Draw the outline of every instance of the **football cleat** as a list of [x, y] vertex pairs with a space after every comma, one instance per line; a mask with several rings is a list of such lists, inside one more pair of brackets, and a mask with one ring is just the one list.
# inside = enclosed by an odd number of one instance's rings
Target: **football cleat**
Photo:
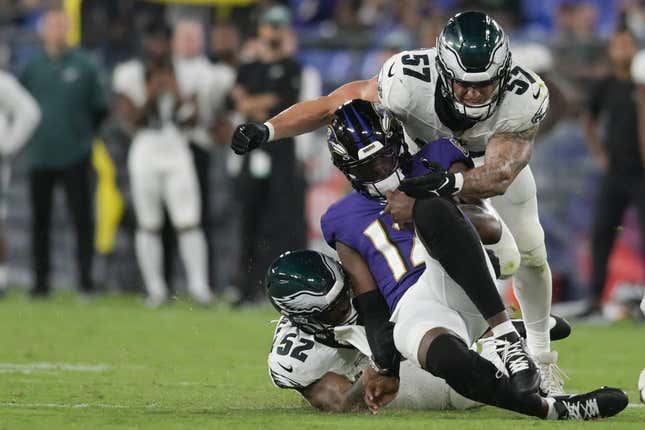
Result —
[[518, 336], [514, 334], [495, 338], [496, 351], [507, 372], [511, 385], [516, 392], [521, 395], [535, 393], [538, 391], [540, 384], [540, 375], [536, 366], [526, 350], [522, 339]]
[[[571, 326], [569, 322], [563, 318], [553, 315], [551, 315], [549, 320], [550, 336], [551, 341], [561, 340], [568, 337], [571, 332]], [[526, 338], [526, 329], [523, 320], [519, 319], [513, 319], [512, 322], [517, 331], [522, 338]]]
[[643, 403], [645, 403], [645, 369], [643, 369], [640, 374], [639, 379], [638, 385], [640, 400]]
[[551, 351], [549, 352], [543, 352], [533, 356], [541, 377], [540, 390], [540, 394], [543, 396], [558, 396], [565, 395], [564, 388], [564, 379], [566, 375], [557, 365], [558, 354], [557, 351]]
[[150, 308], [158, 308], [168, 303], [168, 298], [166, 294], [149, 294], [145, 302], [146, 306]]
[[628, 404], [628, 398], [625, 392], [619, 389], [606, 387], [602, 387], [588, 393], [566, 397], [559, 397], [555, 399], [554, 407], [557, 412], [559, 420], [590, 420], [614, 416], [624, 410]]

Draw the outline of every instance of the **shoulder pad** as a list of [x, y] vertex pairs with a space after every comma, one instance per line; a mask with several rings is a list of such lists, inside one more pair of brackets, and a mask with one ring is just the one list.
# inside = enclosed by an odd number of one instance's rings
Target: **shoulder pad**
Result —
[[276, 387], [300, 390], [305, 388], [323, 377], [329, 370], [338, 358], [335, 350], [316, 341], [314, 337], [299, 330], [284, 318], [278, 324], [274, 337], [272, 348], [268, 357], [269, 374]]
[[539, 124], [546, 115], [549, 105], [549, 92], [545, 83], [536, 73], [521, 65], [514, 63], [511, 66], [510, 75], [503, 99], [499, 107], [496, 131], [508, 132], [523, 131], [534, 127]]
[[436, 53], [434, 48], [411, 51], [404, 51], [394, 55], [385, 62], [378, 75], [378, 93], [380, 102], [400, 119], [404, 121], [408, 111], [412, 109], [417, 98], [427, 92], [434, 95], [434, 85], [429, 85], [436, 77], [435, 61]]

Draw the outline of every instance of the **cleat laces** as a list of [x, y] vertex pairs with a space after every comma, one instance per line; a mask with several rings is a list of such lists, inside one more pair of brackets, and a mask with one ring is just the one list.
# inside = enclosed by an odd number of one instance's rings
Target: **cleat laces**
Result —
[[541, 385], [540, 389], [547, 395], [554, 396], [564, 395], [564, 378], [568, 379], [568, 375], [563, 371], [554, 363], [538, 363], [538, 365], [541, 378]]
[[592, 398], [584, 401], [577, 401], [573, 402], [569, 401], [565, 401], [563, 402], [567, 409], [568, 413], [568, 418], [573, 419], [586, 420], [592, 418], [596, 418], [600, 416], [600, 412], [596, 398]]
[[504, 365], [510, 372], [511, 376], [516, 374], [524, 370], [529, 370], [529, 364], [528, 359], [522, 345], [521, 340], [518, 340], [512, 343], [505, 340], [496, 340], [496, 350], [500, 356]]

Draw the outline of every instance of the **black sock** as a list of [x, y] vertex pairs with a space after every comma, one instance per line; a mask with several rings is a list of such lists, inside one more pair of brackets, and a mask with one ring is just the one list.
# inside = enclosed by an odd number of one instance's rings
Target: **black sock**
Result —
[[453, 201], [443, 198], [417, 199], [414, 208], [414, 220], [417, 232], [419, 237], [432, 257], [439, 261], [450, 277], [456, 281], [475, 305], [485, 319], [489, 318], [501, 312], [505, 309], [494, 282], [487, 266], [487, 257], [484, 252], [478, 235], [471, 223], [465, 217]]
[[458, 393], [472, 400], [510, 410], [527, 415], [544, 418], [542, 398], [538, 394], [519, 395], [512, 389], [508, 378], [504, 375], [500, 375], [497, 368], [492, 363], [468, 348], [462, 340], [452, 334], [442, 334], [433, 340], [428, 350], [426, 357], [425, 369], [434, 375], [443, 379]]

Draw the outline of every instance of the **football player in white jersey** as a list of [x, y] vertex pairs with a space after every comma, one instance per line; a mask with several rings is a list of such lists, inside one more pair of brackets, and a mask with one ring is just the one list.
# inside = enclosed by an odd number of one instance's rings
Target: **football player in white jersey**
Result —
[[[369, 407], [374, 412], [378, 411], [370, 397], [385, 393], [381, 398], [389, 407], [426, 410], [469, 409], [482, 405], [464, 397], [454, 390], [442, 379], [434, 376], [418, 367], [409, 360], [400, 362], [399, 380], [378, 374], [371, 364], [371, 351], [363, 326], [357, 323], [358, 316], [351, 300], [353, 279], [336, 260], [320, 252], [302, 250], [285, 253], [273, 262], [266, 273], [265, 288], [271, 303], [282, 315], [277, 324], [268, 358], [269, 375], [276, 387], [296, 390], [316, 409], [331, 412], [345, 412]], [[611, 416], [620, 412], [627, 405], [627, 397], [620, 390], [604, 388], [578, 396], [540, 400], [549, 404], [549, 412], [540, 413], [528, 408], [515, 408], [523, 413], [549, 419], [589, 419]], [[494, 348], [484, 348], [480, 356], [490, 360], [496, 360]], [[484, 384], [483, 380], [472, 378], [470, 384]], [[489, 399], [490, 403], [501, 406], [504, 402]], [[497, 367], [503, 372], [500, 362]], [[521, 329], [521, 321], [516, 324]]]
[[517, 245], [505, 247], [510, 254], [519, 248], [519, 254], [502, 256], [505, 261], [515, 261], [515, 288], [527, 329], [529, 350], [534, 356], [542, 374], [541, 392], [554, 394], [563, 392], [563, 383], [556, 369], [557, 353], [551, 350], [548, 325], [551, 302], [551, 272], [547, 262], [543, 231], [538, 218], [536, 188], [532, 173], [528, 165], [537, 128], [547, 111], [549, 103], [548, 88], [535, 73], [512, 61], [507, 35], [494, 20], [481, 12], [463, 12], [450, 19], [439, 37], [435, 48], [400, 52], [385, 62], [378, 75], [368, 80], [351, 82], [324, 97], [296, 104], [263, 124], [244, 123], [235, 130], [231, 146], [237, 154], [243, 154], [271, 141], [308, 132], [328, 123], [338, 106], [351, 99], [362, 99], [383, 104], [403, 123], [408, 138], [415, 142], [428, 142], [447, 135], [457, 138], [473, 156], [477, 168], [461, 173], [450, 173], [440, 168], [425, 177], [405, 180], [400, 188], [413, 198], [434, 195], [454, 195], [483, 198], [490, 197], [493, 204], [512, 233]]
[[[277, 387], [296, 390], [313, 406], [323, 411], [342, 412], [366, 407], [363, 399], [366, 384], [387, 383], [369, 366], [371, 353], [363, 327], [356, 324], [358, 315], [351, 303], [351, 292], [341, 265], [325, 254], [313, 251], [304, 250], [285, 253], [273, 262], [268, 271], [265, 285], [270, 301], [282, 315], [277, 324], [268, 361], [270, 377]], [[401, 364], [400, 375], [400, 389], [391, 407], [433, 410], [473, 408], [480, 404], [464, 397], [453, 390], [441, 379], [437, 378], [406, 361]], [[321, 301], [317, 306], [312, 306], [311, 299]]]
[[133, 140], [128, 154], [128, 169], [130, 177], [132, 196], [138, 227], [135, 239], [135, 250], [148, 295], [147, 304], [153, 308], [168, 302], [167, 286], [163, 276], [163, 267], [161, 229], [163, 224], [163, 207], [167, 207], [172, 224], [177, 233], [180, 253], [186, 270], [187, 286], [193, 299], [203, 305], [210, 305], [213, 299], [207, 277], [207, 247], [201, 223], [201, 203], [195, 166], [183, 130], [194, 127], [198, 119], [199, 111], [194, 97], [182, 94], [170, 57], [166, 53], [166, 30], [155, 25], [145, 39], [149, 54], [146, 62], [135, 59], [118, 65], [114, 70], [113, 89], [117, 96], [117, 113], [125, 129], [131, 131]]

